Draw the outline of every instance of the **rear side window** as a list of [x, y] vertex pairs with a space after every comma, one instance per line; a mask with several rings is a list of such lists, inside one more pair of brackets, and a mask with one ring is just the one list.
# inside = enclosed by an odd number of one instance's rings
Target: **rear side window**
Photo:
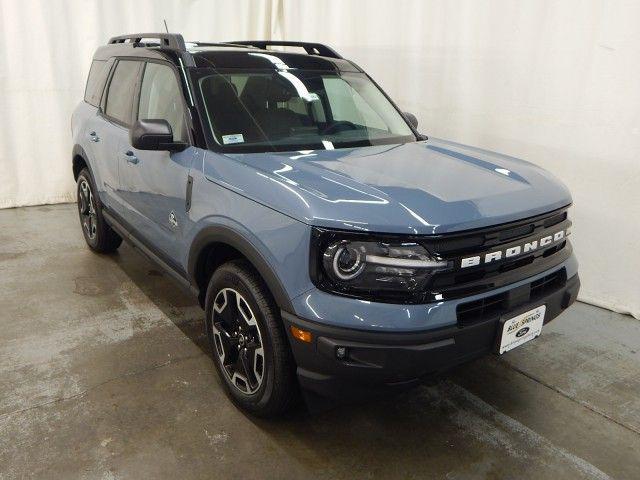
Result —
[[106, 115], [126, 125], [130, 124], [133, 96], [135, 89], [140, 61], [121, 60], [117, 64], [109, 86], [105, 110]]
[[108, 72], [107, 61], [93, 60], [88, 77], [85, 90], [84, 100], [88, 103], [94, 106], [99, 106], [102, 93]]

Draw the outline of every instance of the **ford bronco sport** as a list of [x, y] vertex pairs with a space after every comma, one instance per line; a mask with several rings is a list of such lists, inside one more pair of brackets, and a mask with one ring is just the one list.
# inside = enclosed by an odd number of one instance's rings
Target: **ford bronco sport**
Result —
[[544, 170], [522, 160], [420, 135], [414, 115], [403, 113], [363, 70], [325, 45], [299, 42], [249, 41], [222, 43], [186, 42], [181, 35], [151, 33], [115, 37], [95, 52], [83, 100], [73, 114], [73, 173], [77, 183], [78, 211], [86, 243], [96, 252], [114, 252], [125, 238], [196, 295], [205, 311], [205, 324], [216, 368], [231, 399], [247, 411], [266, 416], [285, 412], [299, 392], [314, 405], [406, 387], [451, 367], [490, 352], [503, 353], [538, 336], [545, 325], [575, 301], [579, 288], [577, 263], [568, 240], [570, 221], [566, 213], [572, 201], [567, 188]]

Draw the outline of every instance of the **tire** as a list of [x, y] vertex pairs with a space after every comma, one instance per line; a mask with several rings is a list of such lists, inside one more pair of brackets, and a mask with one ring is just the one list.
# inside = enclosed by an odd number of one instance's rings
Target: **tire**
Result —
[[205, 307], [207, 333], [215, 365], [227, 393], [236, 405], [248, 412], [261, 417], [272, 417], [280, 415], [291, 409], [298, 399], [298, 387], [295, 372], [295, 365], [276, 304], [261, 278], [249, 263], [243, 260], [233, 260], [219, 267], [211, 277], [207, 290]]
[[83, 168], [78, 176], [77, 183], [77, 201], [80, 221], [84, 237], [87, 244], [93, 251], [100, 253], [106, 253], [115, 252], [122, 242], [122, 238], [108, 225], [102, 214], [102, 206], [99, 199], [93, 178], [87, 168]]

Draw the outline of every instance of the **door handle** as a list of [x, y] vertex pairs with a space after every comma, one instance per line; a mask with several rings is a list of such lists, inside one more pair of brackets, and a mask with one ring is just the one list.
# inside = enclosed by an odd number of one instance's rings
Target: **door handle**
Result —
[[127, 151], [124, 155], [127, 162], [134, 165], [139, 163], [139, 160], [137, 156], [131, 151]]
[[93, 131], [89, 133], [89, 137], [90, 141], [95, 142], [99, 142], [100, 140], [100, 139], [95, 131]]

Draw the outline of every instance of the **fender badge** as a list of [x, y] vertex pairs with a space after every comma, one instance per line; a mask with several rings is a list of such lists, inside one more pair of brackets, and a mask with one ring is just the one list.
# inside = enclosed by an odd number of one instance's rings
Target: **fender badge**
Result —
[[169, 222], [172, 227], [177, 228], [178, 224], [178, 222], [174, 211], [171, 211], [169, 215]]

